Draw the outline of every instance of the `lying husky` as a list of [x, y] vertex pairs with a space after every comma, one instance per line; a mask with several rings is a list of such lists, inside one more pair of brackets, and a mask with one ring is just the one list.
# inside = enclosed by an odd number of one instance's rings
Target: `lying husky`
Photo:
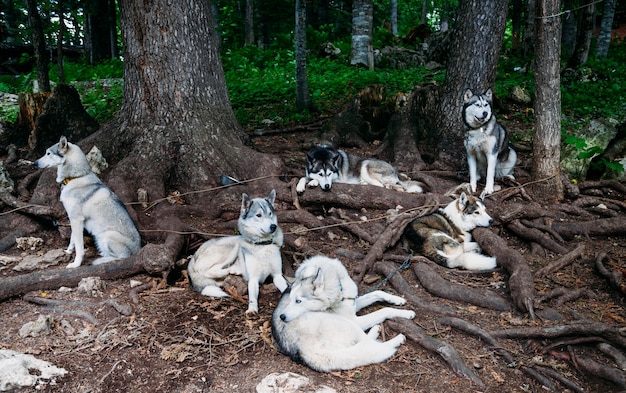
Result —
[[229, 296], [221, 288], [224, 279], [229, 275], [241, 275], [248, 281], [249, 305], [246, 314], [258, 313], [258, 303], [259, 285], [271, 276], [276, 287], [282, 292], [289, 286], [282, 274], [282, 263], [280, 248], [283, 244], [283, 234], [281, 229], [278, 225], [273, 205], [275, 200], [276, 193], [273, 189], [267, 198], [256, 198], [252, 199], [246, 194], [242, 194], [242, 202], [238, 225], [239, 235], [210, 240], [204, 243], [190, 259], [188, 266], [188, 275], [193, 289], [206, 296], [221, 297]]
[[459, 267], [470, 270], [485, 270], [495, 268], [496, 264], [496, 258], [482, 255], [479, 245], [472, 241], [470, 231], [479, 226], [486, 227], [490, 226], [493, 220], [487, 213], [483, 200], [472, 196], [468, 196], [463, 192], [460, 197], [453, 201], [444, 208], [435, 213], [417, 218], [408, 225], [403, 235], [403, 246], [410, 252], [423, 255], [443, 266], [450, 268]]
[[513, 172], [517, 159], [516, 152], [510, 147], [507, 133], [504, 127], [496, 121], [496, 118], [492, 111], [492, 90], [488, 89], [483, 95], [474, 95], [469, 88], [464, 94], [463, 118], [466, 128], [467, 135], [465, 140], [471, 188], [472, 192], [476, 192], [478, 179], [485, 177], [485, 192], [490, 195], [494, 190], [494, 179], [507, 176], [512, 178]]
[[294, 283], [281, 297], [272, 317], [272, 333], [279, 350], [293, 360], [321, 372], [352, 369], [360, 366], [383, 362], [394, 354], [406, 338], [401, 334], [386, 342], [376, 341], [380, 328], [379, 324], [390, 318], [403, 318], [412, 319], [416, 314], [412, 311], [386, 307], [365, 315], [357, 316], [357, 311], [378, 301], [384, 301], [397, 305], [402, 305], [406, 302], [403, 298], [378, 290], [358, 297], [357, 288], [341, 261], [323, 256], [315, 256], [304, 261], [296, 271]]
[[306, 155], [306, 176], [300, 179], [296, 187], [297, 192], [301, 193], [305, 191], [306, 187], [314, 187], [319, 186], [326, 191], [330, 190], [333, 182], [355, 184], [366, 184], [413, 193], [419, 193], [423, 191], [417, 182], [411, 180], [401, 181], [395, 168], [390, 164], [384, 161], [376, 159], [363, 159], [327, 145], [313, 147]]
[[84, 244], [83, 233], [86, 229], [93, 237], [97, 248], [102, 257], [92, 261], [94, 265], [128, 257], [138, 253], [141, 247], [141, 238], [123, 203], [92, 171], [85, 155], [78, 146], [68, 142], [66, 137], [62, 136], [59, 142], [47, 149], [44, 156], [35, 161], [34, 165], [40, 168], [57, 167], [56, 181], [61, 185], [60, 199], [69, 217], [71, 229], [70, 243], [65, 252], [69, 254], [76, 250], [75, 260], [66, 267], [75, 268], [81, 266], [84, 255]]

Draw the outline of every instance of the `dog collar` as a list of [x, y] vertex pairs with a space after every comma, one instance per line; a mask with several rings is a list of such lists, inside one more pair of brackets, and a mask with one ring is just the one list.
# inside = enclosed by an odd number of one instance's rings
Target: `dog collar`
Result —
[[67, 178], [66, 178], [61, 181], [61, 185], [64, 186], [66, 185], [71, 181], [75, 179], [75, 177], [69, 177]]
[[273, 243], [274, 242], [273, 239], [268, 240], [256, 242], [252, 242], [253, 244], [258, 245], [269, 245]]

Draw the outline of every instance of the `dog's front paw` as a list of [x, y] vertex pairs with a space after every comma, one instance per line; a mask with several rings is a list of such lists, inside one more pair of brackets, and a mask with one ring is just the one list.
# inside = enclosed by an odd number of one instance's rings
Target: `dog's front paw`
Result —
[[74, 247], [69, 247], [63, 251], [65, 252], [65, 253], [69, 255], [73, 253], [74, 251]]
[[311, 180], [308, 184], [309, 189], [310, 188], [314, 188], [319, 186], [319, 182], [316, 180], [315, 179]]
[[66, 266], [66, 268], [70, 269], [72, 268], [76, 268], [80, 266], [81, 265], [81, 261], [75, 261], [71, 263]]
[[307, 178], [305, 177], [301, 177], [296, 186], [296, 191], [299, 193], [303, 193], [305, 190], [306, 186], [306, 182]]
[[257, 316], [258, 314], [258, 307], [256, 306], [249, 306], [248, 310], [246, 310], [245, 314], [246, 318], [252, 318]]
[[410, 310], [403, 310], [403, 318], [410, 319], [414, 319], [416, 315], [416, 313], [414, 311]]

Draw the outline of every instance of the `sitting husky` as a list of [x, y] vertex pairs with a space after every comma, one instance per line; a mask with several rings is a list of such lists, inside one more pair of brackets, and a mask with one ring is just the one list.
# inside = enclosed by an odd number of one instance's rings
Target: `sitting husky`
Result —
[[327, 145], [313, 147], [306, 155], [306, 176], [301, 178], [296, 187], [296, 191], [300, 193], [305, 192], [306, 186], [313, 187], [319, 186], [326, 191], [330, 190], [333, 182], [353, 184], [366, 184], [413, 193], [422, 193], [422, 189], [417, 182], [411, 180], [401, 181], [395, 168], [390, 164], [384, 161], [376, 159], [363, 159]]
[[403, 318], [412, 319], [416, 314], [412, 311], [386, 307], [365, 315], [357, 316], [357, 311], [375, 302], [384, 301], [397, 305], [401, 305], [407, 303], [403, 298], [380, 291], [375, 291], [359, 296], [357, 287], [340, 260], [319, 255], [306, 259], [296, 271], [294, 283], [281, 297], [272, 317], [272, 333], [279, 350], [295, 361], [321, 372], [352, 369], [360, 366], [382, 362], [392, 356], [406, 339], [401, 333], [387, 342], [376, 341], [380, 328], [379, 324], [390, 318]]
[[494, 193], [494, 178], [507, 176], [512, 178], [513, 172], [517, 159], [516, 152], [510, 147], [507, 133], [504, 127], [496, 121], [496, 118], [492, 111], [492, 90], [488, 89], [483, 95], [474, 95], [469, 88], [464, 94], [463, 118], [466, 128], [465, 146], [467, 154], [471, 191], [476, 192], [478, 179], [485, 176], [486, 182], [484, 191], [488, 194]]
[[423, 255], [443, 266], [450, 268], [458, 267], [470, 270], [487, 270], [496, 267], [496, 257], [490, 257], [480, 254], [481, 250], [477, 243], [472, 242], [470, 231], [479, 226], [486, 227], [490, 226], [493, 220], [487, 213], [482, 199], [484, 194], [479, 198], [468, 196], [463, 192], [460, 197], [450, 203], [444, 208], [435, 213], [417, 218], [408, 225], [403, 235], [403, 246], [410, 252]]
[[277, 220], [273, 205], [275, 200], [276, 193], [273, 189], [267, 198], [256, 198], [252, 199], [246, 194], [242, 193], [242, 202], [240, 215], [238, 221], [238, 228], [240, 235], [209, 240], [202, 245], [191, 258], [188, 267], [188, 275], [193, 289], [207, 296], [224, 297], [229, 295], [221, 289], [224, 279], [229, 275], [242, 275], [248, 282], [249, 305], [246, 314], [258, 313], [258, 304], [259, 284], [264, 282], [268, 277], [272, 275], [274, 285], [282, 292], [289, 286], [282, 274], [282, 263], [280, 248], [283, 244], [283, 234], [281, 229], [277, 224]]
[[62, 136], [59, 142], [47, 149], [45, 155], [33, 163], [40, 168], [57, 167], [56, 181], [61, 185], [60, 199], [69, 217], [71, 229], [70, 243], [65, 252], [69, 254], [76, 250], [75, 260], [66, 267], [75, 268], [81, 266], [84, 255], [84, 244], [83, 233], [85, 229], [93, 236], [97, 248], [102, 257], [92, 261], [94, 265], [128, 257], [138, 253], [141, 247], [141, 238], [129, 214], [124, 205], [116, 195], [108, 188], [102, 182], [92, 170], [83, 151], [76, 145], [68, 142], [66, 137]]

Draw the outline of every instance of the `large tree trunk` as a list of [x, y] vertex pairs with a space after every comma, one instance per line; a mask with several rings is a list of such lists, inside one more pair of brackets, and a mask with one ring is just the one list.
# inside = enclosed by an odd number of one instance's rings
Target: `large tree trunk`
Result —
[[352, 17], [352, 35], [351, 58], [351, 65], [357, 65], [364, 66], [370, 69], [374, 68], [372, 41], [373, 21], [373, 4], [372, 0], [353, 0]]
[[605, 0], [603, 3], [603, 8], [602, 17], [599, 34], [597, 42], [597, 56], [606, 58], [607, 57], [611, 39], [612, 24], [613, 22], [616, 6], [617, 0]]
[[563, 186], [560, 179], [560, 144], [561, 126], [560, 119], [561, 111], [560, 72], [559, 74], [560, 58], [560, 18], [553, 15], [559, 14], [560, 0], [540, 0], [538, 4], [538, 15], [536, 33], [535, 81], [536, 93], [535, 107], [536, 127], [533, 139], [533, 151], [532, 172], [534, 180], [542, 180], [533, 184], [532, 189], [538, 199], [547, 202], [555, 202], [563, 198]]
[[464, 158], [465, 154], [462, 141], [464, 137], [464, 130], [462, 118], [463, 92], [468, 88], [480, 93], [485, 91], [494, 84], [496, 78], [497, 64], [505, 27], [507, 6], [507, 1], [503, 0], [488, 2], [483, 2], [476, 0], [463, 0], [459, 2], [458, 17], [454, 28], [445, 82], [443, 88], [439, 110], [437, 131], [439, 135], [436, 145], [440, 153], [439, 158], [441, 162], [450, 163], [458, 168], [465, 167]]
[[[218, 38], [213, 27], [211, 7], [208, 1], [184, 0], [175, 3], [165, 0], [157, 0], [149, 3], [121, 0], [121, 25], [125, 51], [125, 68], [124, 99], [117, 117], [81, 145], [85, 150], [96, 143], [111, 162], [120, 161], [110, 175], [110, 185], [125, 200], [134, 199], [137, 188], [141, 187], [147, 190], [150, 199], [161, 198], [171, 191], [185, 192], [219, 185], [220, 175], [227, 174], [243, 180], [263, 176], [281, 174], [282, 164], [277, 158], [256, 153], [244, 145], [245, 134], [236, 120], [227, 93], [223, 68], [219, 57]], [[202, 194], [187, 195], [187, 202], [198, 201]]]

